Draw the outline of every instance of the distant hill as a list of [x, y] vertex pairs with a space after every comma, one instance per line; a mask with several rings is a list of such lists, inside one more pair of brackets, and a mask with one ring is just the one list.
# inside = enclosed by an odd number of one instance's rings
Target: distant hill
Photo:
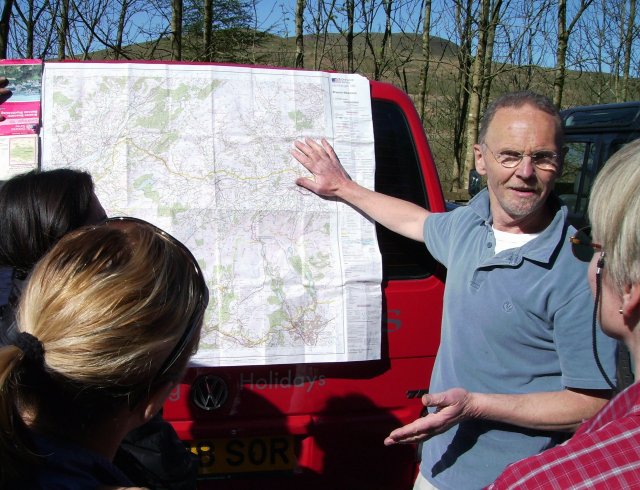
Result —
[[[255, 45], [247, 44], [244, 58], [255, 60], [256, 64], [264, 64], [288, 67], [292, 65], [295, 56], [296, 42], [294, 37], [282, 37], [266, 33], [257, 33], [257, 41]], [[324, 51], [321, 64], [334, 64], [338, 61], [337, 56], [344, 54], [346, 59], [346, 39], [341, 34], [329, 33], [319, 37], [317, 44], [315, 35], [304, 35], [305, 56], [312, 64], [316, 54], [320, 57]], [[156, 43], [149, 42], [129, 45], [122, 48], [123, 55], [119, 56], [120, 59], [166, 61], [171, 59], [171, 42], [168, 37]], [[394, 53], [401, 56], [416, 55], [420, 54], [422, 39], [419, 34], [392, 34], [392, 44]], [[455, 56], [458, 48], [456, 44], [439, 37], [432, 37], [430, 44], [432, 57], [437, 58]], [[355, 33], [354, 38], [354, 48], [355, 58], [361, 62], [369, 53], [363, 33]], [[189, 44], [196, 44], [198, 40], [191, 40], [187, 36], [183, 42], [183, 61], [194, 61], [194, 55], [189, 48]], [[101, 60], [114, 60], [113, 50], [101, 50], [89, 54], [90, 59]], [[382, 37], [381, 33], [371, 33], [370, 38], [373, 45], [379, 47]], [[214, 59], [213, 61], [225, 61], [222, 59]]]
[[[428, 97], [424, 124], [445, 190], [453, 180], [454, 156], [454, 128], [459, 117], [458, 110], [460, 71], [457, 57], [459, 48], [456, 44], [440, 37], [432, 37], [430, 44], [431, 54], [427, 89]], [[383, 34], [375, 33], [370, 35], [373, 53], [362, 32], [354, 36], [354, 71], [373, 79], [376, 68], [374, 59], [378, 58], [379, 79], [397, 85], [415, 99], [418, 89], [420, 73], [424, 64], [421, 35], [396, 33], [392, 35], [384, 60], [380, 60], [380, 45]], [[293, 37], [285, 38], [270, 34], [251, 31], [217, 31], [218, 48], [212, 61], [284, 67], [292, 67], [295, 59], [296, 43]], [[491, 97], [513, 90], [533, 90], [551, 97], [553, 92], [554, 69], [535, 66], [516, 66], [494, 62], [491, 83]], [[610, 87], [616, 83], [609, 74], [568, 71], [563, 100], [563, 107], [616, 101]], [[348, 72], [346, 39], [340, 34], [330, 33], [322, 36], [304, 35], [304, 68], [317, 69]], [[145, 43], [123, 47], [126, 58], [133, 60], [154, 60], [165, 61], [171, 59], [171, 41], [167, 38], [155, 43]], [[186, 37], [183, 41], [183, 61], [202, 61], [195, 50], [200, 43], [200, 39]], [[114, 58], [113, 52], [101, 51], [90, 54], [90, 59], [105, 60]], [[630, 98], [640, 100], [640, 84], [635, 79]]]

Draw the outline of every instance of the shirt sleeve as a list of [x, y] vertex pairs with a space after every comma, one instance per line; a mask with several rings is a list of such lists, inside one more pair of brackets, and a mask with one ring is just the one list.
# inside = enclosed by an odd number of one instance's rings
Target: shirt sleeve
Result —
[[[554, 329], [554, 341], [558, 353], [562, 375], [562, 385], [568, 388], [587, 389], [608, 389], [609, 387], [599, 369], [594, 355], [592, 322], [594, 302], [587, 280], [583, 280], [573, 291], [573, 295], [568, 294], [564, 303], [559, 306], [554, 315], [553, 321]], [[615, 381], [615, 361], [616, 341], [603, 333], [599, 325], [596, 325], [596, 342], [598, 358], [603, 368], [611, 380]]]
[[423, 235], [426, 246], [433, 257], [447, 268], [450, 258], [450, 245], [452, 242], [453, 228], [452, 224], [457, 213], [453, 211], [446, 213], [432, 213], [426, 218], [423, 227]]

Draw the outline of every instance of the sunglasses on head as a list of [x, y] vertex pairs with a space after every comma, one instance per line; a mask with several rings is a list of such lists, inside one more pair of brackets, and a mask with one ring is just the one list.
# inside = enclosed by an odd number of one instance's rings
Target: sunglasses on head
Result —
[[141, 219], [130, 217], [112, 217], [105, 220], [100, 224], [107, 224], [120, 223], [125, 224], [129, 223], [149, 227], [153, 232], [174, 245], [184, 254], [194, 270], [201, 284], [198, 293], [198, 305], [195, 309], [182, 335], [171, 352], [157, 371], [154, 380], [156, 380], [168, 372], [181, 357], [186, 347], [190, 342], [202, 322], [203, 313], [207, 306], [209, 299], [209, 294], [203, 274], [197, 261], [189, 249], [181, 242], [168, 233], [154, 225]]
[[570, 239], [573, 255], [579, 260], [585, 262], [590, 262], [596, 251], [602, 251], [602, 245], [592, 241], [591, 234], [591, 227], [584, 227], [577, 231]]

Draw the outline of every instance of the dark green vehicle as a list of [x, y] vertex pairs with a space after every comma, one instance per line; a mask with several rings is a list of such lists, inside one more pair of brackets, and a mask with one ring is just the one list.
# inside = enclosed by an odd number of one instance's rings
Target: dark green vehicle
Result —
[[[587, 212], [590, 192], [595, 176], [609, 158], [624, 145], [640, 137], [640, 100], [622, 103], [585, 106], [578, 106], [561, 111], [565, 133], [565, 144], [567, 151], [565, 157], [563, 174], [556, 183], [556, 191], [568, 206], [572, 223], [578, 228], [587, 225]], [[634, 382], [633, 373], [629, 354], [624, 344], [619, 343], [617, 368], [617, 380], [619, 388], [623, 389]]]
[[591, 187], [595, 176], [611, 155], [627, 143], [640, 137], [640, 101], [575, 107], [561, 111], [563, 122], [567, 152], [565, 156], [563, 174], [556, 183], [556, 191], [568, 206], [572, 222], [578, 229], [586, 224], [586, 215]]

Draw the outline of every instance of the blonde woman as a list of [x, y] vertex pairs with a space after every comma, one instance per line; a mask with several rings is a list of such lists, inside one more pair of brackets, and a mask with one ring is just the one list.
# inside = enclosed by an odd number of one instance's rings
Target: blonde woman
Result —
[[[15, 309], [26, 283], [26, 278], [36, 263], [66, 234], [82, 226], [98, 224], [106, 219], [105, 211], [95, 193], [92, 177], [85, 172], [65, 168], [46, 171], [33, 171], [14, 176], [0, 187], [0, 281], [0, 345], [4, 345], [15, 329]], [[116, 454], [115, 465], [137, 484], [160, 490], [192, 490], [196, 489], [197, 465], [171, 425], [160, 414], [143, 426], [127, 434]]]
[[17, 328], [9, 343], [0, 350], [0, 487], [5, 488], [70, 488], [126, 487], [134, 484], [111, 463], [125, 434], [152, 419], [182, 375], [187, 362], [198, 343], [208, 292], [198, 264], [184, 245], [151, 224], [131, 218], [112, 218], [99, 225], [74, 231], [64, 236], [36, 266], [20, 299], [17, 314]]
[[[615, 154], [602, 169], [594, 184], [589, 205], [589, 215], [593, 231], [592, 236], [583, 228], [571, 240], [576, 259], [589, 262], [588, 279], [595, 299], [594, 322], [598, 317], [602, 330], [609, 336], [623, 341], [630, 351], [634, 365], [636, 381], [639, 375], [640, 355], [640, 140], [636, 140]], [[582, 424], [573, 437], [564, 444], [511, 465], [507, 469], [490, 488], [496, 489], [571, 488], [640, 488], [640, 382], [636, 382], [610, 401], [596, 416]]]

